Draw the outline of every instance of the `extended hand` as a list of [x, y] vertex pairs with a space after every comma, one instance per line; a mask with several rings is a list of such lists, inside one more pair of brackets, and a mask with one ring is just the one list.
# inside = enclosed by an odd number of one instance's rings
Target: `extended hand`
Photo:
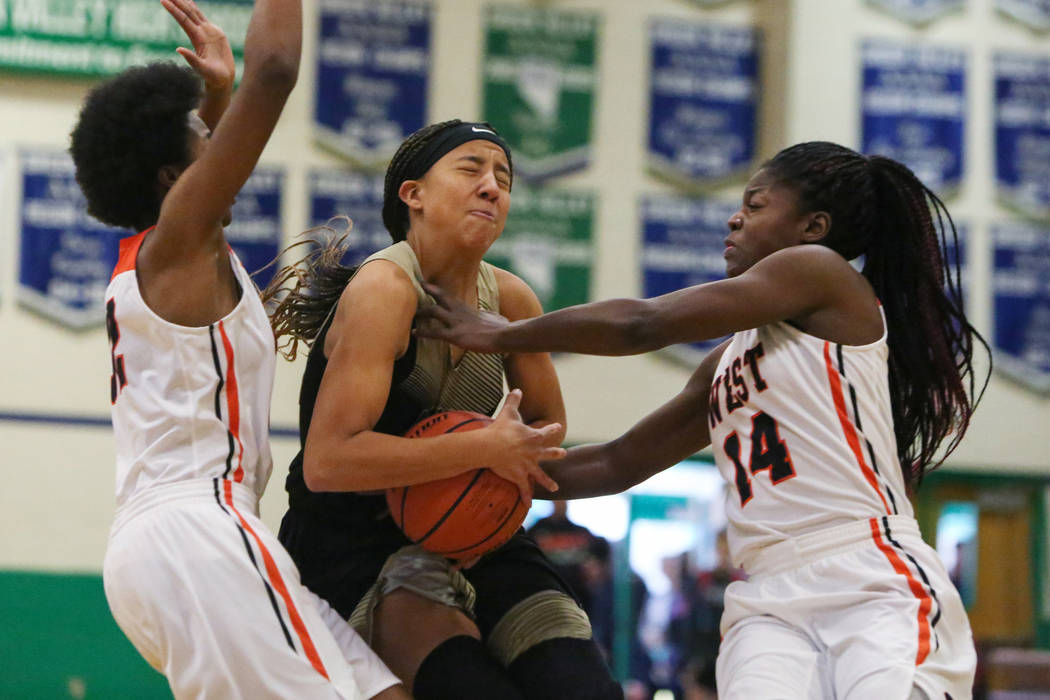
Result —
[[468, 350], [479, 352], [494, 353], [502, 351], [497, 342], [498, 332], [509, 324], [507, 319], [495, 313], [484, 311], [478, 311], [443, 291], [440, 287], [424, 282], [423, 289], [434, 298], [435, 303], [420, 306], [416, 316], [418, 322], [415, 332], [418, 336], [443, 340]]
[[566, 453], [559, 445], [562, 425], [554, 423], [536, 429], [522, 422], [518, 409], [522, 396], [520, 389], [514, 389], [509, 393], [502, 409], [493, 423], [483, 429], [493, 432], [496, 446], [490, 458], [485, 461], [493, 472], [517, 485], [526, 505], [531, 506], [533, 480], [552, 493], [558, 489], [558, 485], [539, 465], [539, 461], [562, 459]]
[[193, 0], [160, 0], [163, 7], [174, 17], [193, 45], [193, 51], [180, 46], [177, 51], [202, 78], [207, 88], [211, 90], [231, 90], [234, 83], [236, 68], [232, 51], [226, 36], [222, 29], [209, 22]]

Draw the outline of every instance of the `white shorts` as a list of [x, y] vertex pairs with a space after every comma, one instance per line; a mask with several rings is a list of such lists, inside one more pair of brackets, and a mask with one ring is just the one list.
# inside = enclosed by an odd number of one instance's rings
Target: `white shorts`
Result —
[[718, 696], [723, 700], [783, 699], [900, 700], [922, 697], [959, 700], [971, 697], [976, 660], [971, 631], [962, 602], [935, 551], [923, 542], [914, 519], [904, 516], [885, 516], [825, 530], [774, 545], [757, 556], [749, 581], [734, 582], [727, 588], [722, 626], [723, 639], [717, 663]]
[[217, 479], [189, 481], [153, 488], [138, 494], [119, 510], [110, 533], [103, 573], [106, 596], [115, 620], [143, 657], [167, 678], [176, 699], [357, 699], [371, 697], [399, 682], [361, 638], [328, 605], [301, 584], [297, 568], [279, 542], [258, 517], [255, 493], [241, 484]]

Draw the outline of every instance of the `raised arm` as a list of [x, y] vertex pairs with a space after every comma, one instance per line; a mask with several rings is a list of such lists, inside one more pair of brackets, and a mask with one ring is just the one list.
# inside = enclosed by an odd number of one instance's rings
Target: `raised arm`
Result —
[[407, 349], [412, 318], [416, 309], [416, 294], [404, 270], [387, 261], [374, 261], [364, 265], [344, 291], [325, 342], [328, 363], [318, 392], [304, 454], [304, 476], [307, 486], [313, 491], [369, 491], [445, 478], [481, 466], [487, 466], [517, 485], [526, 500], [531, 499], [533, 480], [557, 488], [539, 466], [540, 459], [557, 459], [565, 453], [559, 445], [563, 429], [557, 422], [536, 430], [522, 423], [517, 410], [521, 392], [512, 392], [496, 421], [480, 430], [416, 439], [374, 432], [388, 398], [394, 363]]
[[239, 88], [201, 155], [178, 179], [165, 199], [157, 229], [175, 257], [180, 250], [191, 254], [203, 242], [214, 239], [237, 194], [254, 169], [297, 79], [301, 48], [301, 0], [257, 0], [247, 33], [244, 52], [244, 74]]
[[585, 498], [619, 493], [680, 462], [710, 444], [708, 409], [710, 389], [718, 363], [729, 341], [725, 341], [708, 354], [679, 394], [640, 421], [621, 436], [607, 443], [584, 445], [570, 448], [562, 461], [543, 464], [544, 468], [559, 484], [558, 493], [550, 493], [537, 488], [535, 497], [564, 499]]
[[679, 343], [703, 341], [782, 320], [803, 320], [803, 326], [816, 314], [831, 314], [841, 321], [857, 311], [863, 299], [871, 303], [872, 293], [842, 294], [842, 290], [865, 284], [848, 263], [830, 249], [817, 245], [799, 245], [773, 253], [739, 276], [687, 288], [650, 299], [615, 299], [574, 306], [534, 318], [510, 322], [491, 314], [479, 315], [443, 295], [439, 288], [426, 287], [439, 303], [419, 310], [427, 321], [418, 334], [443, 339], [469, 349], [491, 352], [569, 352], [613, 356], [638, 354]]

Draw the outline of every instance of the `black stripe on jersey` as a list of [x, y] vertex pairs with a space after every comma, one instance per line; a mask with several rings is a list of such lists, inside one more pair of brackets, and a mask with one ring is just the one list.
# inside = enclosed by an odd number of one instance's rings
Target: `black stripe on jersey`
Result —
[[838, 363], [838, 369], [849, 390], [854, 420], [857, 430], [864, 438], [872, 468], [882, 486], [882, 490], [888, 495], [894, 515], [899, 513], [892, 489], [883, 482], [876, 458], [870, 441], [863, 432], [861, 416], [858, 407], [855, 387], [846, 377], [842, 345], [836, 343], [836, 352]]
[[941, 617], [941, 604], [939, 598], [926, 573], [922, 567], [908, 551], [898, 542], [893, 538], [887, 516], [882, 516], [883, 531], [886, 539], [908, 559], [917, 572], [936, 603], [937, 608], [930, 620], [931, 629], [934, 633], [935, 649], [939, 649], [939, 637], [935, 628]]
[[247, 536], [238, 519], [231, 514], [222, 502], [219, 478], [214, 478], [213, 481], [215, 498], [218, 505], [233, 521], [240, 535], [251, 563], [259, 575], [261, 579], [285, 638], [292, 651], [296, 653], [296, 648], [289, 630], [284, 620], [275, 595], [269, 582], [263, 574], [259, 567]]
[[[223, 422], [221, 407], [221, 395], [225, 382], [220, 362], [215, 335], [215, 326], [213, 324], [209, 326], [209, 335], [214, 366], [218, 377], [218, 382], [215, 395], [215, 412], [220, 422]], [[226, 460], [226, 469], [223, 474], [222, 478], [227, 479], [232, 468], [232, 463], [235, 452], [235, 444], [234, 437], [227, 425], [228, 454]]]

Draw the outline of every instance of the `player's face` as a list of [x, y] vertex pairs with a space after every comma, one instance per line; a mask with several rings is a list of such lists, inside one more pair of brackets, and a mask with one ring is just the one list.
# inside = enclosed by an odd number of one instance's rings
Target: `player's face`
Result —
[[[188, 124], [190, 132], [188, 143], [191, 164], [197, 160], [204, 151], [210, 141], [212, 133], [205, 123], [200, 118], [195, 111], [190, 111], [188, 118]], [[232, 222], [232, 212], [228, 211], [224, 216], [222, 223], [223, 228], [227, 226]]]
[[457, 235], [460, 242], [471, 247], [479, 247], [483, 252], [502, 234], [510, 203], [511, 174], [506, 155], [498, 145], [489, 141], [478, 140], [466, 142], [441, 157], [419, 181], [414, 195], [416, 199], [408, 205], [422, 215], [423, 228], [444, 237], [451, 233]]
[[809, 220], [805, 213], [799, 211], [795, 194], [791, 189], [774, 181], [764, 170], [759, 170], [745, 186], [741, 208], [731, 216], [728, 222], [730, 231], [725, 240], [726, 247], [724, 253], [727, 277], [734, 277], [744, 272], [761, 259], [781, 249], [800, 243]]

